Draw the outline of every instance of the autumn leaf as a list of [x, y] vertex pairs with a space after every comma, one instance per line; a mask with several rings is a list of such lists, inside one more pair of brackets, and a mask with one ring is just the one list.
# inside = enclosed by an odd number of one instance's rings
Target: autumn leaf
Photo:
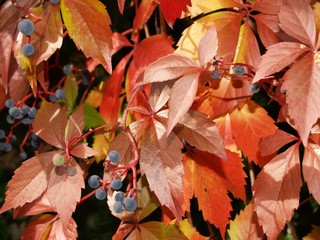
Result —
[[291, 219], [293, 212], [293, 210], [297, 208], [299, 204], [299, 194], [302, 183], [300, 173], [299, 147], [299, 143], [298, 143], [278, 155], [267, 164], [258, 175], [253, 187], [255, 192], [254, 209], [257, 212], [258, 220], [268, 238], [272, 239], [276, 239], [284, 227], [285, 223]]
[[280, 26], [283, 30], [291, 36], [297, 39], [303, 43], [311, 47], [316, 45], [316, 31], [314, 14], [309, 2], [302, 0], [293, 1], [287, 0], [283, 0], [281, 6], [279, 14]]
[[62, 16], [70, 37], [72, 38], [76, 45], [87, 57], [91, 57], [100, 62], [110, 74], [112, 71], [111, 60], [112, 38], [112, 33], [110, 27], [111, 21], [104, 4], [98, 1], [83, 0], [85, 1], [69, 0], [61, 0], [61, 8]]
[[186, 12], [187, 10], [187, 6], [191, 6], [191, 1], [189, 0], [178, 0], [174, 1], [166, 0], [160, 0], [160, 8], [169, 26], [172, 28], [174, 23], [176, 19], [181, 17], [182, 12]]
[[[180, 138], [185, 140], [191, 145], [202, 151], [206, 151], [212, 154], [214, 154], [222, 159], [226, 159], [227, 157], [224, 146], [223, 140], [220, 134], [218, 129], [213, 121], [201, 113], [193, 110], [189, 110], [180, 120], [173, 130], [176, 135]], [[157, 116], [161, 116], [165, 117], [161, 120], [166, 121], [168, 110], [163, 111], [158, 113]]]
[[169, 224], [167, 228], [165, 228], [163, 223], [162, 222], [158, 222], [152, 221], [153, 222], [148, 222], [142, 223], [138, 225], [138, 228], [135, 228], [126, 239], [133, 239], [131, 240], [138, 239], [161, 239], [159, 240], [176, 239], [187, 240], [187, 239], [182, 232], [180, 232], [178, 228], [174, 225], [170, 225]]
[[181, 205], [183, 198], [183, 188], [182, 183], [183, 167], [181, 159], [181, 155], [182, 143], [174, 133], [170, 133], [168, 137], [165, 136], [166, 129], [164, 125], [158, 121], [154, 121], [146, 130], [141, 142], [140, 165], [142, 175], [146, 175], [151, 191], [154, 191], [158, 198], [161, 204], [166, 206], [170, 209], [177, 219], [181, 219], [182, 214]]
[[158, 5], [158, 3], [152, 0], [143, 0], [139, 5], [138, 9], [136, 13], [135, 17], [133, 21], [133, 29], [135, 29], [139, 30], [139, 29], [142, 25], [146, 23], [152, 14], [154, 10]]
[[251, 240], [264, 239], [263, 236], [263, 232], [261, 227], [258, 222], [257, 214], [256, 213], [253, 209], [253, 205], [252, 201], [251, 201], [240, 214], [236, 216], [234, 220], [230, 222], [230, 228], [228, 231], [229, 236], [233, 240], [240, 240], [244, 239]]
[[[275, 132], [277, 128], [274, 124], [274, 122], [264, 109], [256, 103], [250, 100], [249, 100], [237, 108], [230, 114], [231, 126], [232, 129], [229, 129], [234, 137], [237, 145], [240, 150], [251, 160], [259, 164], [259, 148], [258, 144], [259, 140], [266, 136], [271, 135]], [[246, 133], [246, 135], [243, 134]]]
[[245, 175], [242, 169], [241, 159], [237, 154], [227, 151], [228, 155], [228, 160], [222, 160], [217, 157], [206, 152], [203, 152], [196, 149], [188, 149], [188, 154], [183, 156], [183, 161], [185, 173], [183, 177], [185, 199], [190, 199], [194, 196], [198, 199], [199, 209], [202, 210], [204, 219], [213, 224], [220, 229], [221, 234], [223, 235], [226, 229], [231, 209], [231, 201], [228, 195], [228, 191], [233, 192], [237, 197], [245, 198], [245, 194], [244, 189], [245, 181], [244, 179]]
[[302, 163], [302, 169], [304, 178], [308, 185], [308, 188], [311, 193], [318, 203], [320, 202], [320, 196], [319, 191], [320, 183], [319, 179], [320, 175], [320, 149], [318, 144], [310, 143], [309, 142], [307, 146], [304, 150], [304, 155]]
[[16, 170], [14, 175], [7, 185], [8, 189], [6, 192], [5, 202], [1, 208], [0, 213], [2, 213], [12, 208], [20, 207], [27, 203], [29, 203], [40, 197], [42, 193], [46, 190], [48, 182], [48, 175], [54, 167], [52, 161], [53, 155], [57, 153], [57, 151], [53, 151], [51, 152], [44, 153], [34, 156], [34, 157], [23, 162], [23, 164]]
[[286, 102], [288, 103], [289, 113], [290, 117], [293, 119], [303, 143], [306, 145], [309, 134], [312, 127], [316, 122], [320, 115], [320, 105], [317, 103], [320, 101], [318, 92], [320, 91], [320, 84], [318, 80], [320, 77], [320, 65], [316, 62], [315, 62], [313, 54], [310, 53], [305, 56], [297, 63], [292, 66], [286, 73], [283, 78], [284, 80], [283, 86], [282, 88], [287, 91], [287, 95]]
[[177, 225], [179, 229], [188, 239], [197, 240], [204, 240], [209, 239], [209, 237], [205, 237], [201, 235], [200, 234], [192, 224], [186, 219], [182, 220], [182, 221], [180, 224], [175, 218], [172, 222], [171, 220], [171, 224]]
[[168, 135], [181, 118], [190, 108], [196, 95], [198, 88], [199, 80], [201, 73], [206, 71], [205, 69], [208, 61], [212, 60], [216, 53], [217, 49], [217, 41], [216, 39], [217, 35], [216, 30], [213, 26], [207, 32], [205, 36], [201, 39], [198, 54], [200, 64], [183, 55], [177, 54], [171, 54], [161, 58], [150, 65], [145, 71], [143, 78], [142, 84], [157, 82], [162, 82], [170, 80], [176, 80], [170, 92], [169, 105], [169, 114], [167, 132], [166, 134]]
[[76, 174], [73, 176], [69, 176], [66, 171], [68, 170], [66, 166], [55, 167], [50, 176], [48, 183], [48, 198], [53, 207], [55, 207], [64, 228], [68, 226], [72, 214], [76, 207], [76, 203], [80, 200], [81, 194], [81, 188], [85, 188], [84, 181], [82, 171], [78, 164], [74, 161], [72, 161], [70, 166], [76, 167]]
[[22, 240], [35, 239], [48, 239], [47, 236], [47, 229], [50, 229], [50, 225], [57, 219], [57, 215], [49, 214], [44, 214], [36, 217], [30, 221], [24, 230], [23, 234], [21, 237]]

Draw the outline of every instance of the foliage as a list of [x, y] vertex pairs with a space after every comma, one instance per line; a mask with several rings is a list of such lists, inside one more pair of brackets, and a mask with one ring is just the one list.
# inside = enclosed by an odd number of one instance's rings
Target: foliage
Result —
[[[268, 239], [309, 239], [320, 234], [319, 230], [320, 176], [320, 28], [319, 1], [229, 0], [126, 1], [54, 0], [7, 0], [1, 5], [0, 42], [0, 143], [1, 181], [11, 178], [1, 190], [3, 194], [0, 223], [4, 226], [11, 212], [16, 222], [24, 222], [21, 239], [90, 239], [96, 237], [119, 239]], [[106, 224], [108, 229], [96, 236], [94, 228], [84, 231], [80, 227], [88, 216], [87, 206], [96, 210], [95, 218], [101, 225]]]

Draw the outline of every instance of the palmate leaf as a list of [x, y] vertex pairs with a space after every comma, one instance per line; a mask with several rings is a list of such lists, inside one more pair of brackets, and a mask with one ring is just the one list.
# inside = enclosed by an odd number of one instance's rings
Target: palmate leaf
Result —
[[166, 0], [160, 0], [160, 9], [162, 10], [164, 17], [166, 20], [169, 26], [172, 28], [174, 23], [176, 19], [181, 17], [182, 12], [186, 12], [187, 10], [187, 6], [191, 6], [191, 1], [189, 0], [178, 0], [174, 1]]
[[[232, 209], [231, 200], [228, 195], [228, 191], [241, 198], [245, 198], [245, 179], [245, 174], [242, 169], [241, 159], [237, 154], [227, 151], [228, 156], [227, 160], [223, 160], [209, 153], [200, 151], [195, 148], [188, 149], [187, 154], [183, 155], [183, 161], [185, 173], [183, 176], [184, 190], [184, 197], [186, 202], [195, 197], [198, 199], [199, 209], [202, 210], [204, 219], [215, 225], [220, 231], [222, 235], [225, 233], [226, 227], [229, 221], [230, 213]], [[184, 210], [189, 211], [187, 203], [184, 203]]]
[[112, 71], [111, 60], [112, 38], [112, 34], [110, 26], [111, 22], [110, 18], [105, 7], [101, 2], [88, 0], [81, 1], [75, 0], [61, 0], [61, 8], [62, 16], [70, 37], [72, 38], [78, 48], [82, 50], [85, 55], [99, 61], [110, 74]]
[[51, 152], [43, 153], [25, 161], [15, 172], [13, 178], [9, 181], [8, 185], [8, 189], [6, 192], [6, 196], [4, 205], [0, 208], [0, 214], [12, 208], [20, 207], [26, 204], [31, 202], [40, 197], [47, 187], [48, 181], [48, 176], [54, 167], [52, 160], [54, 154], [58, 152], [53, 151]]
[[167, 206], [175, 216], [176, 218], [181, 220], [182, 214], [181, 204], [183, 200], [183, 189], [182, 182], [183, 168], [181, 156], [182, 143], [172, 131], [167, 138], [165, 135], [166, 129], [164, 125], [158, 121], [154, 121], [146, 130], [141, 142], [140, 165], [142, 174], [146, 175], [151, 191], [154, 191], [158, 198], [161, 204]]
[[290, 220], [293, 214], [293, 210], [297, 208], [299, 204], [299, 194], [302, 183], [300, 173], [299, 146], [299, 142], [274, 158], [266, 165], [264, 167], [257, 177], [253, 187], [255, 192], [254, 205], [254, 209], [257, 213], [259, 224], [262, 225], [263, 230], [269, 239], [276, 239], [284, 227], [286, 221]]
[[259, 226], [257, 215], [256, 213], [253, 209], [253, 205], [252, 200], [245, 208], [244, 210], [240, 212], [230, 224], [230, 228], [228, 231], [229, 236], [233, 240], [243, 240], [241, 239], [254, 240], [263, 239], [263, 232], [261, 226]]

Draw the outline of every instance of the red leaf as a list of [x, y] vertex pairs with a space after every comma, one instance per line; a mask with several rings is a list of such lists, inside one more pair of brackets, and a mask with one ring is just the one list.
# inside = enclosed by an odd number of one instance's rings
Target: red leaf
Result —
[[1, 64], [0, 65], [0, 76], [1, 74], [0, 82], [2, 82], [5, 91], [7, 94], [8, 88], [9, 76], [9, 70], [12, 65], [17, 65], [15, 61], [11, 61], [13, 60], [12, 52], [15, 42], [15, 37], [17, 30], [16, 28], [12, 28], [2, 32], [0, 35], [1, 39], [0, 46], [0, 60]]
[[64, 227], [67, 228], [70, 220], [71, 220], [71, 216], [76, 207], [76, 203], [80, 200], [81, 194], [81, 188], [84, 188], [84, 181], [81, 168], [79, 166], [75, 161], [71, 161], [72, 166], [76, 167], [77, 171], [76, 175], [72, 176], [68, 176], [66, 172], [66, 166], [56, 167], [52, 172], [48, 184], [48, 197], [51, 204], [55, 207]]
[[67, 124], [67, 114], [65, 108], [60, 108], [58, 103], [54, 104], [44, 101], [43, 101], [39, 110], [35, 118], [33, 125], [33, 130], [35, 134], [36, 134], [45, 141], [51, 145], [61, 149], [65, 149], [64, 135], [65, 137], [65, 128]]
[[112, 71], [111, 60], [112, 38], [112, 32], [110, 27], [111, 21], [105, 6], [99, 1], [84, 0], [80, 1], [76, 0], [61, 0], [61, 8], [62, 16], [70, 37], [72, 38], [76, 45], [87, 57], [91, 57], [100, 62], [110, 74]]
[[265, 234], [271, 239], [276, 239], [287, 221], [291, 219], [293, 212], [293, 210], [297, 208], [299, 204], [299, 192], [302, 184], [300, 174], [299, 148], [299, 144], [296, 144], [284, 152], [278, 155], [267, 164], [259, 174], [254, 184], [255, 198], [254, 209], [257, 213], [259, 222], [262, 226]]
[[182, 214], [181, 205], [183, 198], [183, 188], [182, 184], [183, 166], [181, 160], [181, 153], [182, 145], [180, 141], [174, 133], [170, 133], [168, 137], [165, 136], [166, 128], [161, 122], [154, 121], [146, 131], [141, 143], [140, 163], [141, 169], [141, 173], [146, 175], [151, 191], [154, 191], [158, 198], [161, 204], [166, 206], [170, 209], [177, 219], [181, 219]]
[[121, 34], [117, 32], [114, 32], [112, 36], [113, 47], [112, 50], [112, 55], [116, 53], [118, 51], [124, 47], [129, 47], [133, 46], [132, 44], [125, 35]]
[[253, 9], [259, 11], [263, 13], [270, 14], [275, 14], [279, 13], [281, 5], [281, 2], [277, 0], [267, 0], [269, 1], [261, 0], [257, 0], [254, 2]]
[[77, 145], [73, 146], [70, 150], [70, 154], [76, 157], [82, 158], [84, 159], [97, 154], [97, 151], [93, 149], [92, 148], [87, 146], [87, 143], [78, 143]]
[[161, 82], [170, 80], [178, 78], [184, 76], [184, 75], [193, 73], [198, 71], [198, 65], [194, 61], [187, 57], [183, 55], [177, 54], [172, 54], [161, 58], [148, 66], [144, 72], [143, 81], [144, 84], [154, 82]]
[[151, 0], [142, 0], [139, 6], [133, 21], [133, 29], [138, 30], [142, 25], [146, 23], [152, 14], [154, 10], [158, 5], [159, 4], [155, 1]]
[[[131, 232], [134, 227], [134, 225], [132, 224], [124, 223], [126, 224], [122, 224], [119, 230], [112, 236], [112, 240], [121, 240], [125, 239], [126, 236]], [[127, 239], [129, 239], [128, 237]]]
[[217, 31], [214, 25], [207, 31], [205, 35], [200, 41], [198, 51], [199, 61], [201, 66], [205, 66], [209, 61], [212, 61], [216, 54], [218, 49], [218, 46]]
[[28, 216], [37, 215], [41, 213], [50, 212], [54, 212], [56, 211], [54, 207], [53, 208], [47, 196], [47, 191], [45, 191], [40, 197], [30, 203], [27, 203], [25, 204], [21, 207], [17, 207], [14, 211], [13, 217], [16, 218], [22, 216]]
[[320, 94], [319, 96], [320, 88], [320, 66], [314, 60], [314, 56], [310, 53], [304, 57], [297, 63], [292, 66], [286, 73], [283, 77], [284, 81], [282, 89], [287, 90], [287, 96], [286, 101], [288, 104], [290, 118], [291, 117], [294, 121], [295, 126], [296, 124], [300, 137], [306, 147], [308, 137], [312, 126], [318, 119], [320, 115]]
[[121, 14], [123, 14], [125, 4], [125, 0], [118, 0], [118, 7]]
[[[248, 100], [245, 104], [234, 110], [230, 115], [231, 120], [232, 134], [234, 137], [238, 147], [249, 159], [259, 164], [259, 148], [258, 143], [261, 138], [265, 137], [274, 133], [277, 128], [274, 124], [274, 122], [271, 117], [268, 116], [266, 111], [260, 106], [256, 103], [250, 100]], [[244, 137], [244, 133], [246, 134]]]
[[263, 55], [257, 71], [253, 80], [254, 83], [261, 79], [276, 72], [278, 72], [296, 60], [300, 55], [308, 50], [308, 48], [302, 47], [302, 45], [298, 43], [290, 42], [281, 42], [271, 46], [267, 49], [267, 53]]
[[54, 222], [53, 222], [50, 233], [48, 235], [48, 239], [58, 239], [65, 240], [63, 239], [70, 240], [76, 240], [78, 236], [77, 229], [77, 225], [75, 221], [71, 218], [66, 227], [64, 226], [63, 221], [59, 218]]
[[320, 149], [318, 144], [309, 143], [307, 147], [304, 150], [304, 155], [302, 163], [303, 176], [308, 185], [308, 188], [311, 193], [318, 203], [320, 202], [320, 191], [319, 193], [320, 185]]
[[116, 67], [110, 78], [107, 83], [105, 89], [103, 93], [103, 97], [99, 110], [99, 112], [104, 120], [109, 124], [114, 123], [117, 121], [118, 116], [120, 109], [122, 100], [119, 100], [120, 95], [122, 90], [122, 83], [124, 79], [124, 75], [126, 67], [127, 64], [131, 56], [131, 54], [129, 54], [124, 57], [121, 60]]
[[261, 226], [259, 226], [257, 215], [255, 211], [253, 209], [253, 205], [252, 200], [245, 208], [244, 210], [240, 212], [230, 224], [230, 228], [228, 232], [230, 239], [243, 239], [252, 240], [263, 239], [263, 232]]
[[82, 104], [79, 108], [69, 116], [67, 123], [65, 127], [65, 141], [81, 136], [82, 131], [85, 125], [84, 118], [84, 108]]
[[242, 198], [245, 198], [245, 193], [244, 189], [245, 181], [245, 175], [242, 169], [241, 157], [234, 158], [235, 154], [228, 151], [229, 159], [227, 160], [222, 160], [215, 156], [206, 152], [203, 152], [196, 149], [188, 149], [188, 154], [183, 156], [183, 160], [185, 172], [183, 177], [184, 181], [184, 193], [185, 197], [190, 199], [194, 196], [198, 198], [199, 208], [203, 213], [204, 219], [213, 224], [220, 229], [223, 236], [229, 221], [230, 211], [232, 210], [230, 198], [228, 196], [228, 191], [234, 192], [235, 190], [237, 196], [241, 195]]
[[169, 81], [165, 82], [156, 82], [151, 85], [149, 100], [150, 107], [152, 108], [153, 112], [157, 112], [166, 104], [169, 99], [169, 95], [172, 87], [174, 83], [174, 81]]
[[[189, 110], [180, 120], [176, 126], [173, 131], [182, 139], [184, 139], [191, 145], [202, 151], [206, 151], [219, 157], [225, 160], [227, 157], [224, 146], [223, 140], [221, 136], [217, 127], [216, 127], [214, 122], [205, 115], [197, 111]], [[158, 115], [167, 117], [167, 110], [159, 113]]]
[[8, 189], [6, 192], [5, 202], [1, 208], [0, 213], [2, 213], [12, 208], [16, 208], [25, 204], [31, 202], [40, 197], [42, 193], [46, 190], [48, 182], [47, 178], [49, 174], [53, 167], [52, 158], [56, 151], [51, 152], [43, 153], [36, 156], [23, 162], [23, 164], [16, 170], [14, 175], [7, 185]]
[[167, 136], [174, 127], [179, 121], [183, 116], [190, 108], [196, 95], [198, 87], [198, 80], [200, 72], [191, 74], [185, 75], [175, 82], [170, 93], [169, 106], [168, 124], [167, 129]]
[[286, 33], [312, 48], [316, 44], [315, 39], [316, 41], [316, 31], [314, 14], [309, 2], [304, 0], [298, 0], [294, 1], [288, 0], [282, 0], [281, 9], [279, 13], [280, 26]]
[[57, 215], [48, 214], [44, 214], [39, 216], [38, 216], [30, 221], [24, 230], [23, 234], [21, 237], [22, 240], [37, 239], [48, 239], [46, 235], [49, 228], [52, 223], [57, 220]]
[[173, 1], [167, 0], [160, 0], [160, 9], [162, 10], [164, 17], [166, 20], [169, 26], [172, 28], [174, 23], [176, 19], [181, 17], [182, 12], [187, 12], [187, 5], [190, 6], [191, 6], [191, 1], [189, 0], [177, 0]]
[[259, 145], [259, 149], [260, 151], [262, 156], [266, 156], [274, 153], [280, 149], [280, 148], [289, 143], [296, 140], [300, 140], [298, 138], [288, 133], [281, 130], [277, 129], [275, 134], [273, 135], [267, 136], [260, 140]]
[[259, 35], [260, 38], [265, 47], [268, 47], [281, 41], [280, 37], [277, 35], [281, 30], [279, 26], [279, 20], [277, 15], [262, 14], [258, 14], [253, 16], [256, 21], [257, 26]]

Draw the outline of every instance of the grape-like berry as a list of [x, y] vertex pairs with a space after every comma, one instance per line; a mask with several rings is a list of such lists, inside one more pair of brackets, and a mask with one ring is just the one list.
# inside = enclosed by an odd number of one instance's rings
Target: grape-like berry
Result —
[[258, 93], [260, 91], [260, 87], [259, 84], [255, 83], [251, 84], [250, 85], [250, 91], [254, 94]]
[[110, 151], [107, 157], [110, 161], [114, 163], [118, 163], [120, 160], [120, 155], [118, 151], [114, 150]]
[[216, 79], [220, 79], [220, 74], [221, 74], [219, 70], [213, 70], [211, 73], [211, 78]]
[[280, 89], [280, 93], [282, 94], [286, 94], [286, 90]]
[[70, 74], [72, 71], [72, 65], [71, 64], [67, 64], [63, 66], [63, 73], [66, 75]]
[[15, 118], [11, 117], [13, 116], [8, 115], [6, 118], [7, 123], [9, 124], [13, 124], [15, 122]]
[[125, 198], [124, 201], [124, 207], [126, 211], [130, 212], [134, 212], [136, 210], [137, 206], [137, 205], [136, 201], [132, 198]]
[[122, 181], [119, 179], [114, 179], [111, 183], [111, 187], [116, 190], [120, 189], [122, 186]]
[[102, 189], [98, 189], [95, 194], [95, 196], [98, 200], [102, 200], [106, 198], [106, 191]]
[[32, 34], [34, 31], [34, 26], [33, 22], [27, 19], [25, 19], [21, 20], [18, 24], [18, 30], [23, 34], [28, 36]]
[[22, 120], [22, 124], [27, 125], [29, 125], [33, 123], [34, 121], [34, 119], [29, 117], [24, 118]]
[[29, 111], [29, 108], [25, 105], [23, 105], [20, 110], [21, 110], [21, 112], [23, 115], [27, 115]]
[[57, 97], [54, 95], [49, 95], [49, 101], [53, 103], [55, 103], [57, 101]]
[[96, 188], [100, 186], [99, 177], [98, 175], [93, 175], [88, 178], [88, 183], [91, 188]]
[[75, 176], [77, 174], [77, 170], [76, 167], [72, 166], [69, 166], [67, 169], [67, 175], [70, 176]]
[[232, 69], [234, 74], [239, 75], [244, 75], [245, 73], [245, 67], [244, 67], [241, 65], [234, 65]]
[[65, 99], [65, 93], [63, 89], [57, 89], [55, 92], [56, 98], [60, 100]]
[[8, 108], [12, 108], [14, 105], [14, 101], [11, 99], [7, 99], [5, 102], [5, 106]]
[[9, 109], [9, 115], [13, 117], [14, 118], [18, 117], [20, 113], [21, 113], [19, 108], [15, 107], [13, 107]]
[[25, 56], [29, 57], [33, 55], [35, 51], [35, 49], [33, 45], [29, 43], [25, 44], [22, 48], [22, 52]]
[[27, 159], [27, 153], [25, 152], [20, 152], [19, 156], [21, 160], [23, 160]]
[[115, 201], [119, 202], [123, 202], [124, 200], [124, 196], [123, 192], [120, 192], [116, 193], [114, 198], [115, 200]]
[[3, 139], [6, 135], [5, 131], [1, 129], [0, 130], [0, 139]]
[[124, 210], [122, 203], [123, 202], [116, 201], [114, 205], [113, 206], [113, 210], [117, 213], [119, 214], [123, 212]]
[[57, 4], [61, 1], [59, 0], [51, 0], [49, 1], [53, 4]]
[[28, 116], [31, 118], [34, 118], [35, 117], [37, 113], [37, 109], [35, 107], [31, 107], [28, 112]]

